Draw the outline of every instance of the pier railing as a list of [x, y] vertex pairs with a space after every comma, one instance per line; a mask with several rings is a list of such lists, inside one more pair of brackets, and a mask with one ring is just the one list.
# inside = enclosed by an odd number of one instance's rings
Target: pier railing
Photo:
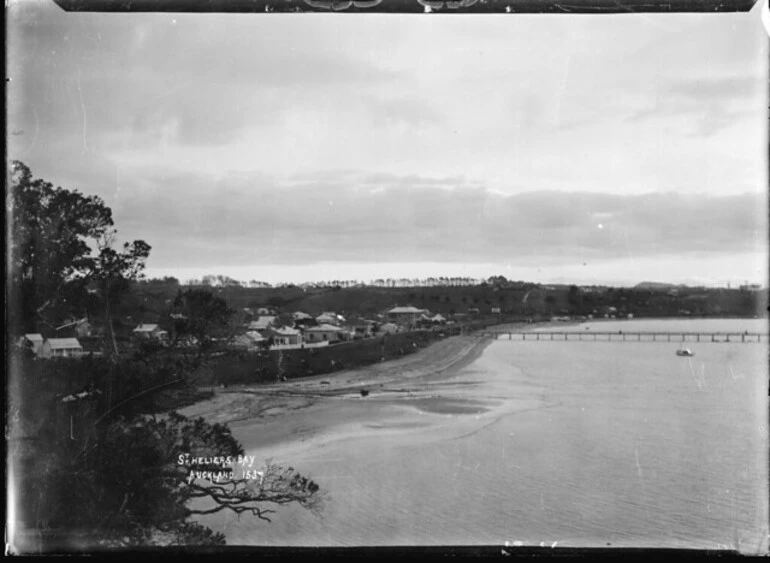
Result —
[[617, 331], [613, 332], [543, 331], [522, 332], [485, 330], [481, 335], [499, 339], [503, 339], [519, 341], [588, 341], [633, 342], [694, 342], [761, 343], [770, 341], [770, 335], [766, 333], [748, 332], [633, 332]]

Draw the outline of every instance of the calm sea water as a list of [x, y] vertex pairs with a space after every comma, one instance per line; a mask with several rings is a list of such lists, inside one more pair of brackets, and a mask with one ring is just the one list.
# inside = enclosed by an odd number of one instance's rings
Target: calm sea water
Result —
[[[273, 450], [259, 446], [259, 423], [234, 427], [235, 434], [251, 452], [264, 457], [277, 453], [303, 472], [309, 473], [331, 494], [322, 519], [296, 508], [279, 509], [272, 524], [244, 518], [220, 517], [205, 522], [225, 531], [229, 543], [247, 545], [453, 545], [513, 543], [576, 546], [650, 546], [696, 548], [735, 548], [748, 553], [766, 552], [768, 532], [768, 345], [752, 343], [688, 343], [695, 357], [676, 357], [677, 343], [627, 342], [522, 342], [499, 340], [489, 345], [479, 359], [447, 381], [425, 381], [413, 388], [420, 401], [411, 396], [370, 397], [369, 403], [340, 400], [321, 407], [336, 415], [335, 427], [317, 428], [315, 436], [298, 436]], [[768, 332], [766, 320], [638, 321], [588, 323], [589, 330], [702, 331]]]

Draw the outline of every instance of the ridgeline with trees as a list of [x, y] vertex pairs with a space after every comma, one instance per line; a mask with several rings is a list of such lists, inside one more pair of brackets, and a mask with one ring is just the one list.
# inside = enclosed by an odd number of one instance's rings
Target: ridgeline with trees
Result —
[[[119, 246], [110, 208], [99, 198], [64, 189], [34, 177], [28, 166], [14, 160], [9, 177], [10, 226], [7, 307], [9, 505], [7, 539], [10, 553], [66, 552], [146, 545], [222, 545], [225, 536], [197, 523], [195, 516], [227, 511], [269, 521], [277, 506], [296, 504], [319, 514], [325, 494], [318, 485], [292, 468], [266, 462], [248, 476], [216, 460], [236, 459], [245, 453], [226, 426], [162, 411], [169, 393], [196, 394], [191, 375], [210, 361], [215, 341], [226, 335], [233, 312], [222, 298], [201, 289], [178, 290], [171, 301], [177, 313], [171, 344], [163, 347], [149, 341], [123, 354], [117, 343], [116, 319], [135, 304], [136, 287], [154, 287], [153, 283], [140, 283], [151, 246], [139, 239]], [[98, 352], [81, 357], [41, 359], [20, 343], [23, 335], [33, 333], [52, 335], [71, 318], [91, 318], [101, 326]]]

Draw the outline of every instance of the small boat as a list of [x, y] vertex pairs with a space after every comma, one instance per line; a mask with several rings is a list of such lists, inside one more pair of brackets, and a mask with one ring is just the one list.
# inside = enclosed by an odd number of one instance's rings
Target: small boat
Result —
[[688, 348], [680, 348], [680, 349], [676, 351], [676, 355], [679, 356], [694, 356], [694, 353]]

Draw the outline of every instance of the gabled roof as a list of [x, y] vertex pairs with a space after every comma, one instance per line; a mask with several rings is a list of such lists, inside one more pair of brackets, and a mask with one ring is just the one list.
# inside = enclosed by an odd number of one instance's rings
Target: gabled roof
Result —
[[23, 338], [29, 340], [34, 343], [42, 343], [44, 339], [42, 335], [38, 333], [31, 333], [29, 334], [25, 334]]
[[309, 319], [314, 318], [310, 315], [300, 311], [299, 311], [292, 313], [292, 317], [296, 320]]
[[47, 341], [51, 348], [52, 349], [82, 349], [82, 346], [76, 338], [56, 338], [52, 339], [48, 339]]
[[141, 323], [132, 331], [135, 332], [151, 332], [159, 328], [157, 324], [145, 324]]
[[422, 309], [419, 309], [415, 307], [411, 306], [404, 307], [395, 307], [387, 312], [390, 314], [397, 314], [401, 313], [405, 314], [409, 313], [410, 314], [417, 314], [422, 313], [426, 310]]
[[343, 331], [343, 329], [339, 327], [332, 325], [326, 324], [322, 324], [315, 327], [306, 328], [306, 332], [312, 332], [333, 331]]
[[256, 320], [252, 321], [249, 325], [249, 329], [254, 330], [263, 330], [269, 327], [275, 319], [275, 316], [261, 316]]
[[240, 335], [236, 337], [235, 341], [240, 344], [247, 345], [251, 344], [255, 344], [266, 340], [261, 334], [255, 331], [251, 331]]
[[295, 336], [300, 334], [300, 330], [287, 327], [281, 327], [279, 328], [272, 328], [271, 330], [276, 333], [283, 336]]

